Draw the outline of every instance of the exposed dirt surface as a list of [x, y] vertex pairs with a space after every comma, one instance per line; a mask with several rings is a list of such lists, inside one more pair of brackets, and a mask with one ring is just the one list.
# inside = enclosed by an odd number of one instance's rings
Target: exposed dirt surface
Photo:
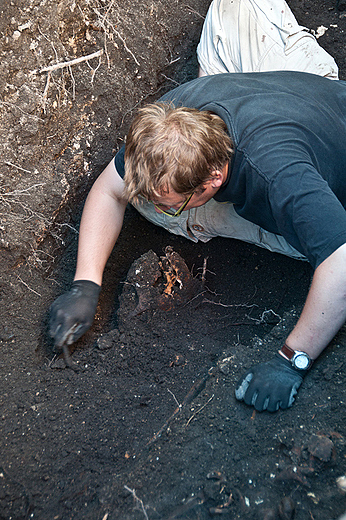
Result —
[[[176, 1], [53, 0], [0, 0], [1, 70], [0, 132], [1, 276], [0, 375], [1, 384], [0, 445], [0, 519], [87, 520], [259, 519], [336, 520], [346, 509], [346, 498], [336, 481], [346, 473], [345, 388], [346, 332], [342, 329], [305, 378], [293, 408], [273, 414], [256, 412], [234, 399], [234, 386], [241, 374], [254, 363], [269, 359], [282, 343], [298, 317], [313, 273], [308, 265], [232, 240], [214, 239], [207, 244], [192, 244], [151, 225], [130, 208], [126, 212], [123, 231], [107, 265], [95, 325], [71, 350], [74, 369], [66, 368], [63, 357], [55, 355], [46, 330], [49, 304], [71, 284], [75, 263], [78, 224], [85, 195], [91, 184], [121, 144], [135, 107], [198, 74], [194, 53], [209, 0]], [[327, 29], [319, 42], [336, 58], [342, 79], [346, 79], [346, 5], [340, 0], [338, 11], [334, 0], [291, 0], [290, 5], [301, 24], [317, 32], [322, 26]], [[41, 69], [95, 53], [96, 57], [49, 72]]]

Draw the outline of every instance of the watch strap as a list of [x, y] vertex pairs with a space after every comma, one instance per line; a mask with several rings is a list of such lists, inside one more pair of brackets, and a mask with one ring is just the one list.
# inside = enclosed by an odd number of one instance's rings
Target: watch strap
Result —
[[281, 349], [281, 351], [287, 358], [291, 360], [295, 353], [295, 351], [293, 350], [285, 344], [284, 344]]

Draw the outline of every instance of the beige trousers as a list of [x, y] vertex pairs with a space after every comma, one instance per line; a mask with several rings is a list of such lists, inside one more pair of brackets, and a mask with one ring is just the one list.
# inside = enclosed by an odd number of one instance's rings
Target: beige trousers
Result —
[[201, 68], [206, 75], [229, 72], [260, 72], [280, 70], [291, 70], [311, 73], [327, 77], [331, 79], [338, 79], [338, 68], [333, 58], [320, 46], [315, 38], [306, 28], [299, 25], [285, 0], [215, 0], [211, 3], [206, 17], [197, 51], [198, 60]]

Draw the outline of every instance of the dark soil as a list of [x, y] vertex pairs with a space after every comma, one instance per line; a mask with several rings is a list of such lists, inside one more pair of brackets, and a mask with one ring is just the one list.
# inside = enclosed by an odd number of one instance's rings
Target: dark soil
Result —
[[[2, 392], [0, 449], [0, 519], [74, 520], [207, 519], [213, 518], [256, 519], [336, 520], [346, 509], [346, 497], [337, 486], [338, 477], [345, 475], [346, 439], [345, 395], [346, 331], [341, 330], [305, 379], [291, 410], [259, 414], [234, 398], [234, 387], [241, 374], [254, 363], [269, 359], [280, 346], [299, 315], [313, 274], [309, 265], [234, 240], [214, 239], [206, 244], [194, 244], [156, 228], [128, 207], [122, 234], [107, 264], [97, 317], [91, 330], [71, 348], [73, 370], [66, 367], [63, 357], [55, 354], [47, 330], [48, 308], [55, 298], [71, 285], [75, 263], [78, 235], [65, 224], [77, 228], [84, 194], [120, 144], [134, 106], [196, 75], [197, 67], [193, 53], [209, 1], [196, 0], [188, 5], [165, 0], [156, 3], [113, 2], [114, 29], [127, 28], [126, 48], [145, 58], [138, 68], [118, 39], [119, 62], [108, 38], [114, 90], [105, 60], [96, 74], [92, 93], [82, 67], [75, 74], [77, 95], [72, 103], [68, 84], [65, 106], [57, 94], [63, 95], [61, 83], [55, 83], [39, 128], [28, 125], [33, 118], [17, 122], [14, 136], [7, 135], [2, 178], [12, 190], [35, 183], [23, 170], [10, 170], [5, 163], [18, 164], [30, 172], [37, 168], [37, 184], [47, 183], [36, 190], [28, 207], [26, 199], [19, 199], [4, 216], [1, 283], [0, 374]], [[30, 36], [43, 33], [56, 43], [52, 19], [61, 15], [59, 41], [66, 44], [73, 35], [81, 55], [96, 50], [88, 47], [92, 36], [102, 44], [104, 33], [96, 30], [88, 37], [77, 13], [89, 16], [91, 2], [52, 2], [33, 1], [1, 3], [2, 56], [4, 92], [21, 90], [24, 111], [36, 84], [30, 83], [25, 72], [43, 66], [38, 55], [27, 65], [22, 61], [31, 39], [22, 32], [18, 40], [12, 38], [13, 31], [27, 20], [25, 8], [35, 14]], [[290, 4], [300, 23], [315, 30], [322, 25], [329, 29], [318, 41], [336, 58], [342, 78], [346, 80], [345, 11], [336, 9], [334, 0], [292, 0]], [[180, 255], [191, 273], [190, 290], [182, 295], [176, 282], [168, 305], [162, 305], [162, 282], [154, 269], [147, 269], [145, 280], [155, 288], [140, 297], [133, 277], [140, 262], [165, 255], [167, 245]], [[4, 116], [11, 130], [19, 113], [17, 108]], [[81, 133], [80, 148], [73, 145], [79, 127]], [[143, 26], [143, 33], [153, 37], [145, 43], [138, 34]], [[104, 14], [111, 3], [99, 0]], [[82, 113], [89, 124], [77, 127]], [[36, 79], [43, 93], [46, 78]], [[58, 115], [53, 105], [54, 99], [62, 105]], [[47, 223], [54, 210], [54, 223]], [[64, 171], [67, 184], [60, 183]], [[66, 192], [56, 186], [70, 186]], [[206, 264], [205, 281], [201, 278]]]

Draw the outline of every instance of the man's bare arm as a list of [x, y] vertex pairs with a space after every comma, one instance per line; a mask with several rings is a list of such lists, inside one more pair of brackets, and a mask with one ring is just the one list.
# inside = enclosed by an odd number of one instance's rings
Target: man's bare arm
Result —
[[93, 321], [95, 314], [102, 282], [104, 267], [121, 230], [126, 203], [123, 197], [124, 183], [118, 174], [112, 160], [94, 184], [88, 196], [83, 212], [80, 229], [77, 264], [74, 281], [69, 291], [61, 295], [51, 306], [50, 319], [50, 334], [54, 338], [56, 347], [63, 348], [80, 338], [89, 328]]
[[318, 266], [314, 274], [312, 282], [304, 308], [300, 317], [295, 327], [288, 337], [286, 343], [292, 350], [300, 350], [306, 352], [312, 359], [316, 359], [325, 348], [346, 321], [346, 244], [344, 244]]
[[126, 206], [126, 202], [122, 197], [124, 184], [117, 172], [113, 160], [112, 160], [95, 182], [87, 198], [82, 216], [80, 228], [78, 248], [77, 265], [74, 280], [89, 280], [101, 285], [104, 268], [110, 254], [118, 237], [122, 227], [124, 214]]

